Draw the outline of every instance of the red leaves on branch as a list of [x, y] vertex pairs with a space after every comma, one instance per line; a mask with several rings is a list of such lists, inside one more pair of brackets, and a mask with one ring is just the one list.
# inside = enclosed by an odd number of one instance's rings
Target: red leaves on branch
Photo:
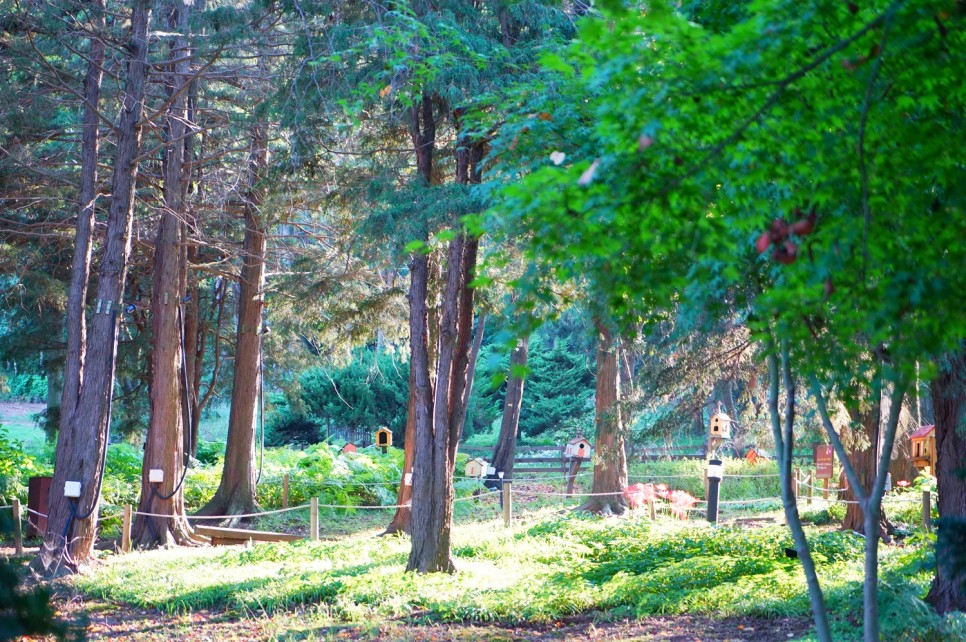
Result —
[[783, 218], [773, 220], [768, 230], [762, 232], [756, 241], [755, 248], [760, 255], [773, 246], [771, 258], [780, 263], [787, 265], [795, 262], [799, 253], [799, 246], [791, 236], [800, 238], [810, 235], [814, 230], [817, 219], [817, 215], [814, 209], [805, 215], [796, 207], [793, 212], [799, 219], [789, 225]]

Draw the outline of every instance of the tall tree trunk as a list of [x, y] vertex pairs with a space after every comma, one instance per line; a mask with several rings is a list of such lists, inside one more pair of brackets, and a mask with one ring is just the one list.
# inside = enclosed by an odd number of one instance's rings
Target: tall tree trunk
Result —
[[[832, 642], [826, 603], [800, 517], [792, 485], [792, 467], [794, 448], [794, 426], [796, 395], [796, 384], [792, 374], [789, 349], [786, 342], [782, 349], [781, 360], [781, 373], [779, 373], [779, 363], [773, 344], [767, 357], [769, 370], [769, 397], [768, 404], [770, 420], [778, 463], [784, 514], [803, 568], [818, 639], [822, 642]], [[786, 396], [784, 423], [779, 409], [779, 378], [783, 379]]]
[[83, 375], [87, 334], [84, 310], [87, 297], [92, 249], [92, 236], [97, 190], [97, 179], [99, 140], [99, 119], [98, 106], [100, 98], [105, 54], [105, 43], [100, 32], [104, 29], [104, 0], [93, 0], [88, 3], [91, 10], [89, 18], [93, 32], [90, 43], [88, 68], [84, 83], [84, 104], [81, 142], [79, 199], [73, 258], [66, 313], [67, 347], [64, 369], [64, 385], [61, 393], [59, 426], [62, 431], [70, 424], [77, 404]]
[[512, 473], [515, 454], [515, 449], [525, 382], [524, 370], [528, 363], [529, 342], [530, 336], [526, 335], [518, 341], [517, 345], [510, 356], [508, 376], [500, 430], [492, 458], [494, 467], [497, 472], [503, 472], [505, 478], [512, 478]]
[[[93, 552], [100, 496], [100, 488], [110, 425], [110, 406], [113, 392], [118, 331], [118, 316], [131, 246], [131, 233], [137, 165], [135, 161], [140, 145], [150, 5], [146, 0], [137, 0], [133, 7], [124, 103], [117, 129], [118, 136], [108, 212], [106, 243], [98, 272], [97, 296], [87, 343], [88, 353], [93, 356], [86, 361], [77, 404], [70, 421], [59, 434], [48, 516], [48, 526], [43, 545], [32, 564], [35, 571], [49, 576], [73, 571], [88, 562]], [[66, 481], [81, 481], [81, 496], [76, 501], [63, 496]]]
[[[200, 392], [204, 350], [204, 329], [201, 320], [201, 289], [197, 281], [191, 279], [190, 275], [186, 273], [187, 284], [186, 291], [186, 300], [183, 307], [184, 315], [184, 343], [185, 375], [187, 391], [182, 415], [185, 428], [183, 434], [183, 450], [189, 458], [196, 458], [198, 443], [198, 428], [200, 424], [201, 399]], [[197, 248], [193, 246], [186, 249], [186, 272], [197, 257]]]
[[623, 514], [627, 507], [623, 492], [627, 484], [627, 467], [624, 440], [624, 432], [619, 402], [620, 396], [620, 380], [618, 360], [618, 345], [612, 330], [606, 323], [598, 320], [596, 324], [599, 332], [597, 356], [595, 411], [596, 435], [592, 495], [577, 509], [606, 514]]
[[[941, 518], [950, 517], [966, 518], [966, 478], [961, 474], [966, 465], [966, 436], [963, 425], [966, 406], [966, 343], [958, 351], [947, 355], [938, 375], [931, 384], [931, 390], [934, 412], [937, 455], [936, 472], [938, 491], [938, 510]], [[962, 578], [953, 578], [944, 564], [940, 563], [926, 599], [940, 614], [955, 610], [966, 611], [966, 592], [963, 588]]]
[[[413, 543], [406, 570], [421, 572], [452, 572], [455, 568], [450, 555], [450, 543], [454, 494], [453, 479], [456, 453], [465, 420], [465, 406], [472, 380], [470, 371], [473, 311], [473, 291], [471, 287], [477, 258], [478, 240], [462, 232], [449, 244], [439, 341], [439, 355], [436, 367], [437, 374], [432, 400], [417, 395], [414, 481], [411, 530]], [[483, 155], [472, 153], [464, 138], [458, 137], [456, 175], [458, 183], [467, 184], [477, 175], [472, 160]], [[428, 354], [425, 359], [420, 355], [420, 367], [428, 367], [425, 376], [417, 370], [417, 387], [422, 390], [421, 379], [429, 379]], [[418, 325], [422, 324], [422, 304], [418, 304], [420, 311]], [[422, 286], [417, 294], [426, 296]], [[460, 114], [456, 113], [458, 129]]]
[[[132, 543], [144, 548], [191, 543], [193, 534], [186, 517], [182, 482], [187, 464], [184, 453], [185, 363], [183, 350], [185, 317], [184, 304], [186, 269], [183, 182], [185, 154], [185, 137], [188, 114], [184, 84], [190, 71], [190, 53], [187, 34], [189, 6], [181, 0], [173, 0], [169, 8], [168, 25], [174, 33], [169, 51], [171, 59], [169, 88], [170, 96], [166, 119], [167, 145], [164, 158], [163, 206], [155, 246], [151, 308], [152, 328], [150, 415], [142, 464], [140, 508], [132, 527]], [[163, 471], [163, 483], [157, 484], [148, 481], [151, 468]]]
[[416, 398], [415, 371], [412, 358], [410, 361], [410, 368], [407, 419], [404, 437], [404, 460], [402, 470], [402, 475], [397, 495], [397, 508], [393, 517], [383, 534], [411, 533], [411, 509], [410, 504], [412, 496], [412, 473], [414, 461], [415, 441], [415, 412]]
[[264, 197], [264, 186], [260, 184], [264, 177], [268, 162], [267, 124], [259, 123], [253, 128], [248, 180], [248, 195], [245, 205], [245, 230], [238, 310], [237, 343], [226, 452], [221, 481], [213, 498], [199, 511], [199, 515], [233, 515], [252, 512], [256, 507], [255, 433], [259, 408], [258, 397], [262, 369], [260, 348], [264, 302], [264, 288], [266, 248], [266, 232], [264, 218], [260, 210]]
[[[849, 410], [853, 428], [860, 428], [865, 442], [862, 446], [853, 446], [850, 453], [850, 461], [863, 487], [865, 494], [869, 495], [877, 473], [880, 439], [882, 399], [880, 391], [874, 391], [870, 396], [868, 408], [861, 411]], [[853, 487], [849, 483], [839, 499], [848, 502], [842, 528], [846, 530], [852, 530], [861, 534], [866, 534], [866, 512], [858, 501]], [[878, 536], [888, 540], [892, 528], [886, 518], [885, 511], [881, 510]]]

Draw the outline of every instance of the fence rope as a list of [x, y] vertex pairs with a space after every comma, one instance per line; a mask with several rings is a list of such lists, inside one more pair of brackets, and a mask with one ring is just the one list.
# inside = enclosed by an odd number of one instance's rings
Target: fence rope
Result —
[[510, 493], [517, 494], [522, 494], [542, 496], [580, 497], [613, 496], [619, 496], [624, 494], [623, 491], [616, 492], [596, 493], [575, 493], [569, 494], [562, 492], [531, 491], [523, 489], [512, 488]]
[[46, 514], [44, 514], [32, 509], [28, 507], [26, 509], [27, 513], [31, 513], [38, 516], [39, 517], [46, 518], [49, 516]]

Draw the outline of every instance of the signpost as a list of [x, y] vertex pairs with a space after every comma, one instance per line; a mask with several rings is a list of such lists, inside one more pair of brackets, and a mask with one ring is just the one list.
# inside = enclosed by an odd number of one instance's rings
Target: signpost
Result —
[[824, 498], [828, 500], [829, 488], [829, 480], [833, 476], [834, 451], [832, 445], [819, 445], [817, 444], [813, 446], [813, 454], [816, 471], [816, 479], [822, 479], [824, 488], [823, 493]]

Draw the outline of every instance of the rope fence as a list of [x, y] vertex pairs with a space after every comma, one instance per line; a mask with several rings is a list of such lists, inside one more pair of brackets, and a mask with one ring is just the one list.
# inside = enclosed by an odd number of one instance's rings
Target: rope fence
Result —
[[[718, 493], [727, 479], [777, 478], [780, 474], [729, 474], [722, 479], [714, 478], [711, 486], [705, 478], [706, 499], [688, 496], [688, 501], [677, 503], [668, 497], [652, 498], [645, 503], [653, 520], [656, 512], [669, 510], [674, 515], [707, 512], [709, 521], [717, 523], [717, 507], [727, 506], [736, 508], [783, 502], [782, 498], [774, 496], [745, 499], [720, 500]], [[309, 510], [309, 539], [319, 540], [319, 509], [376, 511], [412, 508], [412, 503], [371, 504], [320, 503], [318, 496], [310, 497], [310, 502], [288, 507], [290, 476], [286, 474], [281, 477], [266, 477], [262, 484], [280, 480], [284, 483], [283, 508], [228, 515], [186, 515], [187, 520], [196, 522], [250, 519]], [[520, 486], [518, 482], [536, 481], [537, 477], [527, 476], [511, 479], [498, 479], [499, 488], [456, 498], [453, 503], [476, 502], [499, 495], [505, 526], [511, 526], [513, 516], [513, 499], [531, 501], [537, 498], [565, 498], [578, 501], [598, 497], [616, 497], [624, 495], [626, 491], [604, 492], [567, 492]], [[819, 502], [826, 505], [858, 505], [859, 501], [842, 499], [839, 495], [848, 489], [814, 485], [814, 473], [804, 475], [797, 468], [792, 481], [795, 504]], [[121, 551], [130, 551], [130, 536], [133, 517], [172, 518], [171, 514], [133, 510], [131, 503], [121, 506], [104, 502], [97, 522], [123, 518]], [[894, 506], [922, 503], [922, 521], [927, 530], [931, 528], [931, 493], [924, 490], [918, 499], [913, 493], [886, 496], [883, 503]], [[316, 482], [311, 487], [398, 487], [401, 480], [389, 482]], [[13, 510], [17, 523], [17, 548], [21, 551], [19, 527], [21, 512], [44, 519], [49, 516], [27, 506], [21, 506], [15, 497], [14, 504], [0, 507]], [[629, 480], [695, 479], [694, 475], [627, 475]], [[233, 529], [243, 534], [251, 534], [251, 539], [266, 539], [259, 536], [284, 536], [295, 539], [301, 536]], [[454, 483], [469, 481], [484, 482], [480, 477], [454, 476]], [[593, 475], [592, 470], [565, 476], [565, 480]], [[200, 526], [196, 528], [218, 531], [223, 529]], [[820, 491], [822, 495], [814, 496], [812, 491]]]

